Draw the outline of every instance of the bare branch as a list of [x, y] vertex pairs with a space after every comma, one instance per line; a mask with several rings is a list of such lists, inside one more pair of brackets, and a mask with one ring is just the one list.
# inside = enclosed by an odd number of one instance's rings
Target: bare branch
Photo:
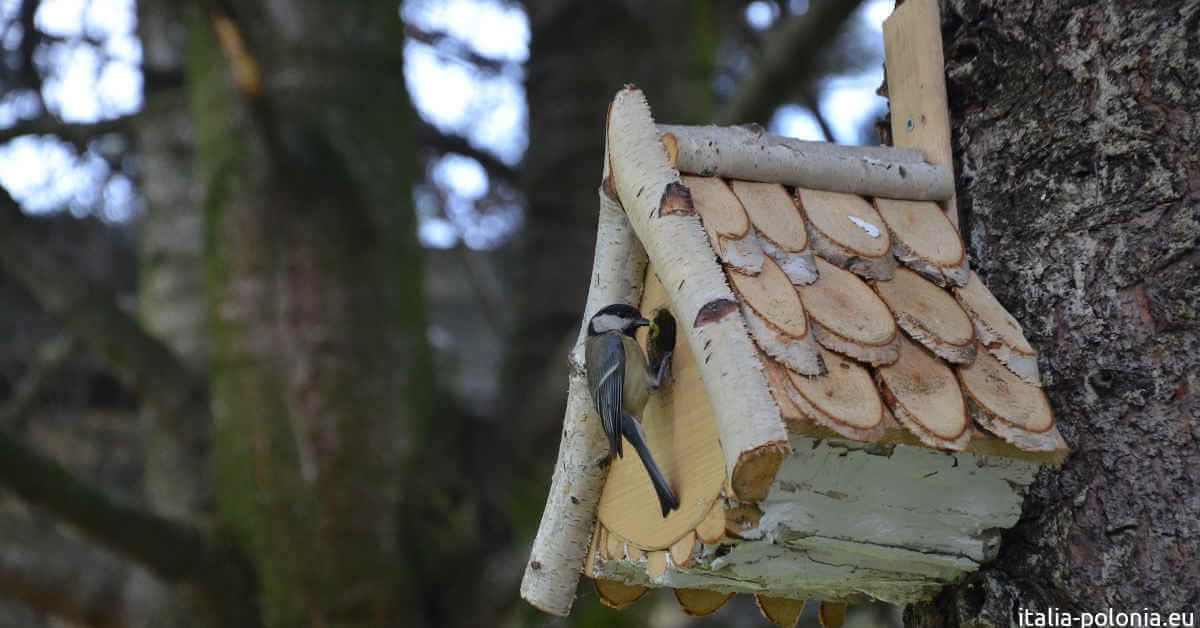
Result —
[[132, 134], [132, 126], [137, 114], [89, 123], [66, 123], [48, 114], [39, 117], [20, 121], [10, 127], [0, 130], [0, 145], [18, 137], [29, 135], [52, 135], [75, 146], [81, 153], [86, 149], [91, 141], [106, 134], [117, 133], [128, 135]]
[[106, 359], [128, 383], [142, 394], [145, 401], [164, 417], [181, 446], [196, 447], [202, 450], [207, 446], [207, 431], [210, 421], [207, 392], [204, 382], [186, 367], [165, 345], [146, 331], [133, 316], [118, 307], [112, 295], [78, 269], [71, 267], [39, 245], [39, 229], [33, 220], [23, 214], [6, 190], [0, 190], [0, 267], [22, 283], [46, 311], [58, 318], [67, 329]]
[[0, 596], [20, 602], [40, 612], [78, 624], [103, 628], [137, 625], [154, 603], [153, 599], [165, 591], [145, 574], [135, 574], [131, 565], [92, 546], [13, 516], [5, 516], [0, 522]]
[[820, 110], [819, 101], [815, 88], [814, 90], [811, 85], [802, 91], [801, 100], [802, 104], [811, 111], [821, 130], [824, 137], [824, 141], [831, 142], [837, 142], [832, 129], [827, 119]]
[[443, 133], [429, 124], [422, 124], [419, 128], [418, 143], [430, 147], [442, 152], [451, 152], [461, 154], [472, 158], [479, 162], [487, 170], [489, 174], [511, 183], [517, 181], [517, 173], [512, 166], [505, 163], [488, 151], [477, 148], [466, 139], [461, 136]]
[[472, 252], [466, 245], [460, 242], [455, 248], [455, 256], [459, 258], [480, 306], [485, 313], [488, 321], [493, 331], [498, 334], [502, 332], [502, 304], [496, 301], [488, 287], [487, 282], [481, 275], [480, 271], [472, 257]]
[[203, 597], [216, 615], [228, 625], [257, 626], [257, 610], [254, 603], [254, 580], [236, 548], [211, 541], [197, 529], [187, 524], [166, 519], [114, 499], [98, 488], [75, 477], [59, 463], [0, 432], [0, 482], [30, 504], [58, 517], [100, 545], [144, 567], [166, 582], [185, 586]]
[[446, 55], [492, 74], [503, 74], [514, 71], [519, 68], [517, 64], [479, 54], [473, 50], [468, 43], [448, 33], [422, 29], [410, 24], [405, 25], [405, 34], [408, 39], [430, 46], [437, 54]]
[[38, 71], [34, 58], [37, 47], [44, 35], [36, 28], [35, 17], [40, 5], [40, 0], [23, 0], [17, 20], [22, 27], [22, 37], [19, 47], [20, 65], [18, 69], [18, 83], [22, 86], [34, 90], [38, 95], [39, 101], [41, 97], [42, 79]]
[[119, 502], [95, 487], [75, 478], [63, 465], [0, 432], [0, 481], [29, 503], [59, 517], [103, 546], [121, 554], [146, 567], [167, 581], [178, 582], [195, 578], [214, 565], [217, 552], [196, 529], [181, 523], [170, 521]]
[[775, 108], [784, 100], [811, 81], [819, 67], [820, 57], [818, 53], [834, 40], [843, 25], [861, 3], [861, 0], [814, 0], [805, 14], [791, 18], [776, 29], [764, 44], [761, 61], [741, 82], [738, 90], [721, 118], [723, 124], [750, 122], [767, 122]]
[[0, 407], [0, 429], [18, 432], [24, 428], [26, 416], [46, 384], [66, 361], [73, 351], [75, 343], [74, 338], [67, 334], [60, 334], [42, 345], [35, 354], [34, 358], [25, 375], [17, 385], [13, 396], [4, 406]]

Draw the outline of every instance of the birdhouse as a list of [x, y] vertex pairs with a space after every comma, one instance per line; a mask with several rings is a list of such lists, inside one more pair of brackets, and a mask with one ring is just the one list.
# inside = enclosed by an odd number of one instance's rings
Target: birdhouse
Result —
[[891, 147], [847, 147], [775, 137], [755, 126], [703, 127], [656, 125], [642, 91], [627, 86], [610, 104], [595, 260], [584, 320], [609, 303], [635, 304], [657, 326], [639, 338], [652, 365], [671, 353], [672, 381], [654, 394], [640, 417], [651, 451], [679, 498], [680, 508], [663, 517], [654, 491], [637, 455], [609, 461], [608, 448], [583, 373], [583, 331], [573, 353], [563, 438], [549, 498], [522, 584], [524, 598], [549, 613], [568, 614], [581, 573], [593, 579], [600, 599], [618, 608], [633, 603], [652, 587], [671, 587], [688, 615], [707, 615], [736, 593], [754, 593], [765, 616], [781, 625], [792, 625], [807, 599], [823, 600], [822, 621], [837, 625], [845, 603], [871, 599], [900, 604], [926, 599], [995, 556], [1002, 532], [1016, 523], [1025, 491], [1041, 466], [1058, 466], [1068, 453], [1040, 384], [1036, 356], [1018, 324], [970, 269], [958, 228], [936, 1], [909, 0], [884, 24], [893, 142]]

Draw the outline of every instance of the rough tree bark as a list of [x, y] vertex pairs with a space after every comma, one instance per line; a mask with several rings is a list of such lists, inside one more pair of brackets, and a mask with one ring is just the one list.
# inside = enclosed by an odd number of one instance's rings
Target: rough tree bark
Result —
[[990, 2], [943, 1], [942, 19], [961, 217], [973, 267], [1021, 323], [1040, 356], [1040, 367], [1062, 431], [1073, 451], [1061, 471], [1043, 471], [1027, 496], [1023, 519], [1005, 538], [998, 560], [930, 604], [907, 609], [907, 621], [916, 625], [1000, 626], [1018, 623], [1017, 609], [1088, 611], [1195, 611], [1200, 601], [1200, 345], [1200, 152], [1200, 38], [1200, 2], [1145, 3], [1017, 0], [996, 8]]
[[[469, 539], [446, 522], [455, 506], [450, 496], [419, 489], [451, 463], [432, 439], [445, 430], [431, 428], [430, 364], [411, 196], [410, 105], [401, 76], [403, 33], [394, 2], [328, 3], [299, 1], [239, 5], [232, 14], [210, 5], [190, 23], [188, 67], [200, 170], [205, 181], [206, 279], [213, 336], [212, 356], [215, 474], [218, 519], [248, 549], [261, 581], [264, 622], [267, 626], [437, 624], [441, 578], [428, 570], [461, 568], [451, 552], [442, 557], [449, 565], [432, 565], [429, 555], [442, 550], [440, 537]], [[437, 532], [421, 528], [437, 516], [443, 517]]]

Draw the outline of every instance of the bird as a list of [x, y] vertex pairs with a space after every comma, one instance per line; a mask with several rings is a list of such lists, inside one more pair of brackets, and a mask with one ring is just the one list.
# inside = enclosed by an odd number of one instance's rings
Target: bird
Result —
[[616, 303], [602, 308], [591, 317], [588, 324], [585, 357], [585, 368], [589, 389], [610, 446], [610, 456], [622, 457], [622, 435], [633, 445], [648, 473], [657, 495], [664, 519], [672, 509], [679, 508], [679, 501], [650, 453], [638, 416], [643, 412], [650, 393], [657, 390], [669, 369], [669, 355], [661, 361], [657, 373], [651, 374], [644, 354], [635, 337], [636, 329], [652, 324], [634, 306]]

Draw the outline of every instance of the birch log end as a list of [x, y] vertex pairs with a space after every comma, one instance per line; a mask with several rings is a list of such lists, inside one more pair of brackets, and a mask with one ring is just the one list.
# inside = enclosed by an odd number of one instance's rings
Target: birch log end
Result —
[[1004, 366], [987, 351], [981, 351], [979, 357], [969, 366], [959, 367], [958, 374], [973, 418], [988, 431], [1025, 450], [1038, 451], [1055, 451], [1059, 446], [1060, 436], [1053, 430], [1054, 418], [1044, 390], [1023, 380]]
[[822, 349], [822, 356], [827, 367], [826, 374], [812, 377], [790, 372], [787, 390], [792, 401], [808, 419], [845, 437], [861, 441], [876, 441], [883, 433], [884, 405], [869, 371], [853, 360]]
[[846, 604], [836, 602], [822, 601], [819, 606], [818, 617], [820, 624], [825, 628], [840, 628], [844, 625], [846, 614]]
[[796, 188], [796, 199], [807, 220], [811, 245], [816, 254], [837, 265], [868, 279], [890, 279], [896, 264], [892, 254], [890, 235], [880, 215], [867, 201], [858, 195], [801, 188]]
[[648, 587], [640, 585], [630, 585], [615, 580], [601, 579], [595, 579], [593, 583], [598, 598], [605, 605], [618, 610], [625, 609], [645, 596], [650, 591]]
[[875, 281], [871, 284], [893, 313], [898, 324], [908, 335], [938, 356], [954, 364], [969, 364], [976, 359], [976, 345], [975, 330], [969, 317], [950, 294], [907, 268], [898, 268], [890, 281]]
[[745, 274], [756, 275], [761, 271], [764, 255], [761, 245], [753, 230], [752, 225], [744, 207], [721, 178], [684, 176], [681, 181], [690, 191], [694, 206], [701, 218], [711, 244], [723, 262]]
[[790, 598], [772, 597], [756, 593], [755, 599], [760, 611], [767, 620], [782, 628], [792, 628], [796, 626], [805, 606], [805, 601]]
[[972, 436], [966, 414], [965, 401], [953, 372], [948, 365], [905, 337], [901, 337], [899, 357], [895, 363], [878, 368], [877, 376], [884, 399], [894, 415], [902, 424], [929, 446], [944, 449], [963, 450]]
[[674, 594], [684, 613], [691, 617], [701, 617], [709, 615], [718, 610], [736, 594], [732, 593], [724, 593], [701, 589], [682, 589], [674, 589]]
[[883, 301], [857, 276], [817, 257], [816, 261], [820, 277], [813, 285], [797, 287], [815, 333], [818, 343], [835, 352], [872, 364], [887, 364], [897, 360], [899, 331], [891, 312]]
[[783, 186], [777, 183], [764, 183], [733, 180], [730, 184], [733, 191], [745, 209], [761, 242], [764, 252], [776, 262], [794, 284], [799, 285], [812, 284], [818, 277], [812, 250], [808, 244], [807, 226], [795, 203]]
[[815, 375], [821, 373], [824, 368], [818, 353], [818, 348], [807, 322], [807, 316], [798, 293], [786, 274], [774, 261], [768, 258], [764, 263], [762, 272], [756, 277], [748, 276], [731, 269], [728, 275], [732, 286], [741, 298], [741, 309], [752, 336], [761, 350], [791, 369], [806, 374]]
[[941, 286], [960, 286], [966, 284], [968, 268], [965, 250], [960, 235], [945, 213], [936, 203], [924, 201], [913, 201], [875, 198], [875, 206], [891, 233], [893, 255], [904, 264]]
[[974, 272], [969, 272], [967, 282], [962, 286], [955, 289], [955, 296], [973, 321], [979, 339], [987, 350], [1023, 380], [1036, 386], [1041, 385], [1036, 353], [1026, 339], [1018, 322], [999, 302]]

